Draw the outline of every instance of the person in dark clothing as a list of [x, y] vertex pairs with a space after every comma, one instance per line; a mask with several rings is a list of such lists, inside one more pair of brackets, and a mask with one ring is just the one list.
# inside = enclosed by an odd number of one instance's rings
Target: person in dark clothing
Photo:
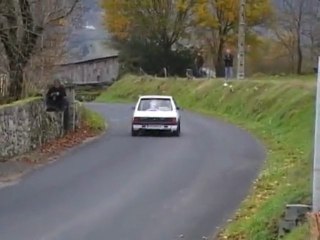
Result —
[[67, 99], [65, 88], [60, 82], [60, 81], [56, 79], [52, 87], [50, 87], [46, 95], [47, 112], [48, 111], [63, 112], [63, 122], [64, 128], [67, 132], [68, 131], [69, 127], [69, 103]]
[[204, 59], [202, 55], [200, 54], [202, 53], [198, 53], [196, 58], [195, 61], [196, 71], [196, 75], [197, 77], [201, 77], [202, 75], [201, 71], [204, 64]]
[[233, 76], [233, 56], [229, 48], [228, 50], [227, 48], [226, 53], [224, 56], [225, 73], [225, 79], [226, 81], [232, 78]]
[[53, 86], [49, 88], [49, 89], [46, 95], [46, 102], [48, 110], [57, 111], [63, 111], [67, 107], [66, 92], [64, 87], [60, 82], [59, 80], [55, 80]]

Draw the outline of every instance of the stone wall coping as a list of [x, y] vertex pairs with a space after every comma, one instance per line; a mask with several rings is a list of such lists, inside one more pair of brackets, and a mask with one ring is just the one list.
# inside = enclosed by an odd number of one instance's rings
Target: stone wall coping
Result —
[[5, 110], [7, 108], [17, 107], [22, 106], [29, 103], [33, 102], [37, 100], [43, 100], [43, 97], [37, 96], [39, 97], [31, 97], [27, 98], [12, 102], [12, 103], [0, 105], [0, 110]]

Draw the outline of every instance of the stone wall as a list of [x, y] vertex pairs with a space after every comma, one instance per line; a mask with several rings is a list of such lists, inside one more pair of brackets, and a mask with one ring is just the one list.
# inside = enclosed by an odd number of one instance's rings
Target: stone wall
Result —
[[51, 140], [61, 137], [64, 133], [63, 122], [63, 113], [47, 112], [46, 111], [44, 100], [39, 98], [30, 99], [24, 100], [7, 105], [0, 105], [0, 160], [4, 161], [10, 157], [28, 152]]

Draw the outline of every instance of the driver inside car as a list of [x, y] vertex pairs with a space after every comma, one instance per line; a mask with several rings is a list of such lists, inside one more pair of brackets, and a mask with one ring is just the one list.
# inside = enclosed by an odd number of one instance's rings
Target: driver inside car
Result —
[[150, 106], [148, 110], [149, 111], [157, 111], [158, 109], [158, 104], [156, 100], [151, 100], [150, 102]]

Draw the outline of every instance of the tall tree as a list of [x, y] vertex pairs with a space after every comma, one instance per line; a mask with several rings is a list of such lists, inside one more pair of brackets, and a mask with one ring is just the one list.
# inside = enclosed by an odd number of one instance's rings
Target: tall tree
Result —
[[179, 41], [185, 37], [189, 25], [191, 21], [192, 8], [196, 1], [194, 0], [129, 0], [103, 0], [102, 5], [106, 12], [105, 17], [105, 25], [114, 38], [116, 42], [123, 45], [128, 44], [132, 47], [132, 43], [136, 43], [141, 46], [146, 46], [157, 51], [161, 50], [162, 57], [164, 58], [171, 56], [172, 51]]
[[180, 39], [183, 35], [190, 22], [191, 9], [195, 1], [193, 0], [132, 0], [128, 1], [124, 0], [104, 0], [102, 5], [106, 11], [105, 20], [109, 31], [118, 39], [129, 39], [134, 36], [140, 36], [150, 41], [153, 41], [166, 48], [169, 48]]
[[302, 69], [304, 57], [303, 50], [308, 44], [312, 52], [315, 53], [317, 41], [319, 43], [319, 12], [319, 0], [281, 0], [277, 9], [276, 19], [275, 24], [274, 30], [277, 37], [280, 43], [286, 48], [291, 60], [293, 67], [292, 71], [298, 74], [302, 74]]
[[[226, 44], [234, 42], [237, 33], [239, 16], [239, 0], [199, 0], [195, 8], [195, 17], [196, 29], [195, 34], [208, 46], [210, 51], [214, 57], [214, 61], [217, 73], [220, 76], [223, 71], [223, 50]], [[253, 34], [252, 27], [264, 23], [269, 17], [271, 13], [271, 4], [269, 0], [247, 0], [246, 7], [246, 11], [247, 31], [251, 33], [251, 38]]]
[[58, 0], [40, 0], [36, 1], [26, 0], [2, 0], [0, 4], [0, 40], [3, 46], [8, 66], [10, 82], [9, 89], [9, 93], [10, 97], [17, 99], [22, 96], [23, 88], [23, 72], [33, 53], [39, 38], [48, 24], [54, 22], [60, 21], [70, 15], [79, 0], [62, 1]]

